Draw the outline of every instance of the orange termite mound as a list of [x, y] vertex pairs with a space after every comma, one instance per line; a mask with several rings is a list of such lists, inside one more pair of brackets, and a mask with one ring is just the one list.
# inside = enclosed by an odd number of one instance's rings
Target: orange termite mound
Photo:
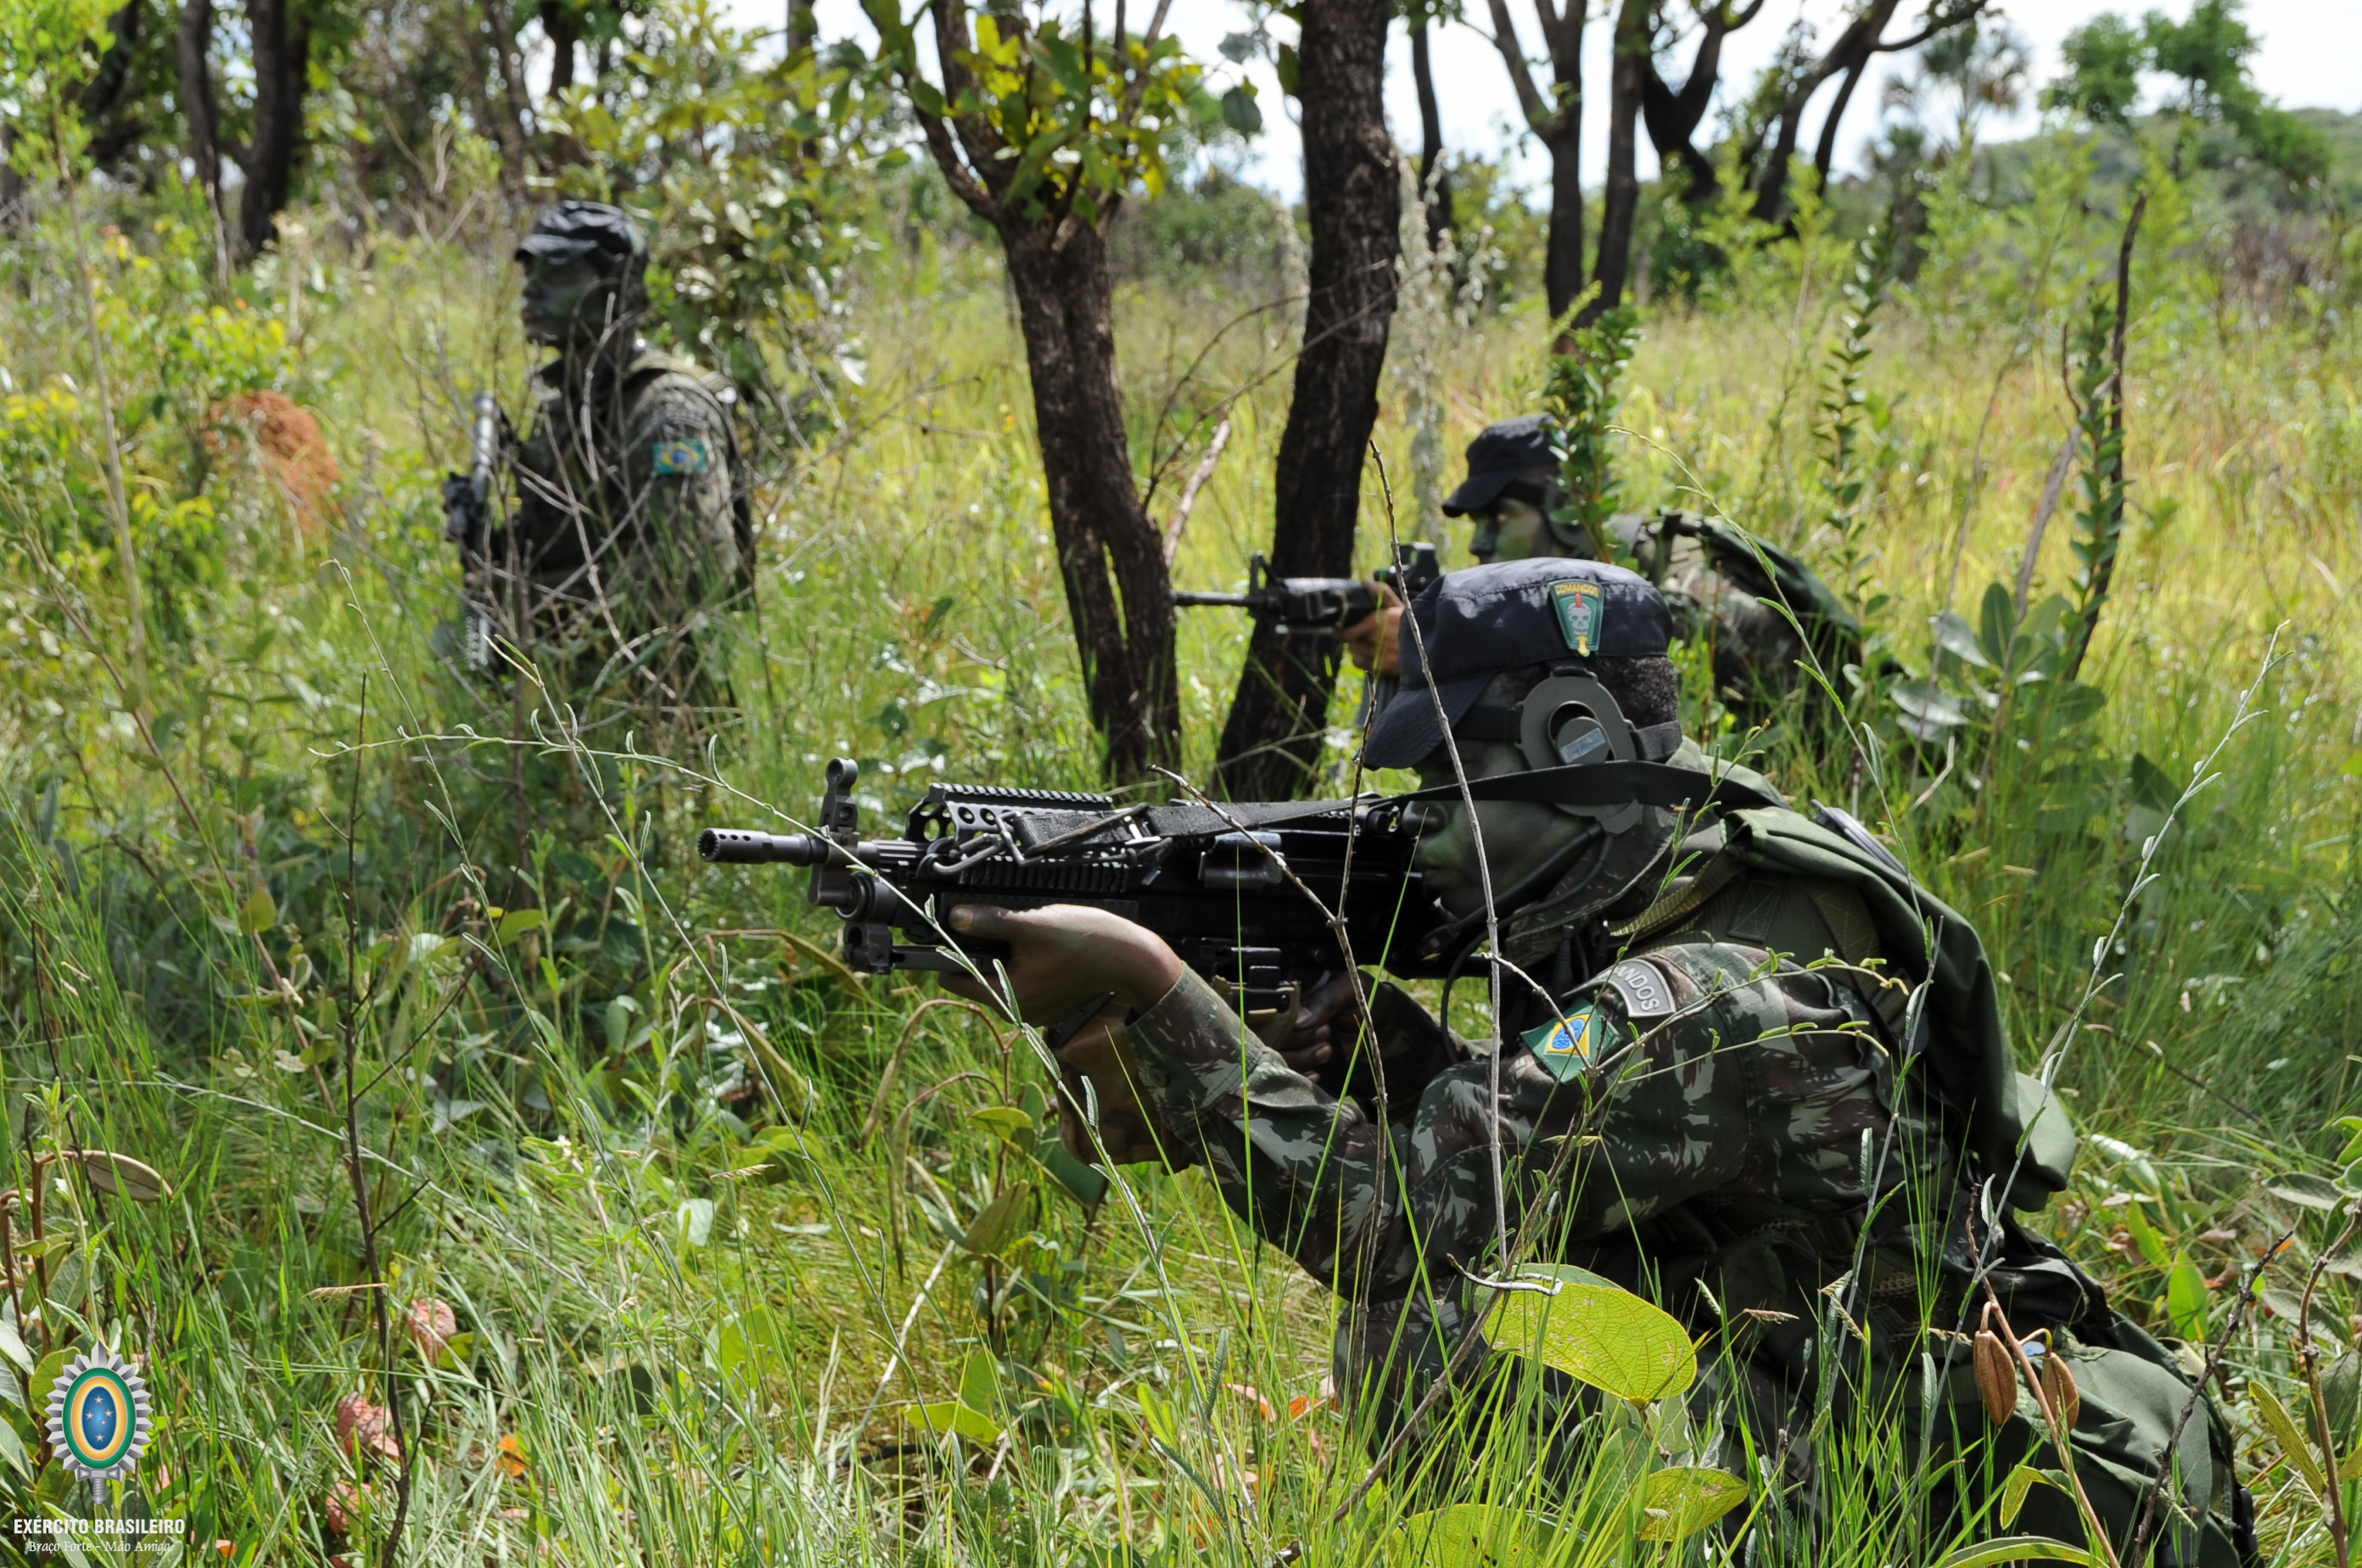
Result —
[[337, 509], [334, 492], [341, 473], [315, 414], [277, 392], [257, 391], [227, 398], [215, 407], [206, 445], [217, 454], [235, 450], [249, 439], [266, 472], [287, 498], [302, 533], [314, 537], [325, 532]]

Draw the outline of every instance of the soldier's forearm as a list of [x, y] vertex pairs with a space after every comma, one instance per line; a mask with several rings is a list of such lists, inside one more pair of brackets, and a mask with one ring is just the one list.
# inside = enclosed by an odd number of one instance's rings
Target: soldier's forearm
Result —
[[1346, 1289], [1338, 1272], [1358, 1267], [1366, 1257], [1380, 1275], [1392, 1271], [1386, 1249], [1362, 1245], [1374, 1233], [1396, 1235], [1399, 1208], [1380, 1178], [1389, 1154], [1388, 1134], [1295, 1070], [1247, 1028], [1236, 1007], [1194, 972], [1184, 972], [1168, 991], [1129, 1027], [1140, 1060], [1144, 1101], [1173, 1135], [1198, 1147], [1230, 1205], [1318, 1277]]

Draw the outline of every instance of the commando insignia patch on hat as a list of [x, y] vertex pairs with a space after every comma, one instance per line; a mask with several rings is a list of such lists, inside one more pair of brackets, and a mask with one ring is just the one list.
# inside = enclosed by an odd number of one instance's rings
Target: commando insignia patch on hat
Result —
[[1592, 581], [1573, 580], [1557, 582], [1551, 587], [1551, 602], [1567, 646], [1580, 657], [1589, 657], [1603, 640], [1605, 604], [1601, 585]]
[[695, 475], [706, 471], [711, 463], [706, 443], [701, 440], [682, 439], [679, 440], [658, 440], [654, 444], [653, 470], [656, 475]]
[[1536, 1057], [1559, 1082], [1567, 1082], [1595, 1063], [1615, 1038], [1615, 1024], [1593, 1004], [1526, 1032], [1521, 1038]]

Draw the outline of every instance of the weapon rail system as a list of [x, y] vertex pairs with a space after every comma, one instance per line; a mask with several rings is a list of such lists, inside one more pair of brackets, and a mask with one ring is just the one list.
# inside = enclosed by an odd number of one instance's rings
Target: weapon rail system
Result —
[[956, 939], [938, 922], [954, 906], [971, 903], [1020, 911], [1066, 902], [1102, 908], [1156, 932], [1198, 974], [1242, 988], [1250, 1009], [1280, 1005], [1291, 984], [1308, 987], [1346, 967], [1347, 956], [1327, 913], [1305, 889], [1340, 913], [1353, 961], [1407, 977], [1444, 974], [1451, 955], [1429, 951], [1447, 923], [1410, 863], [1417, 834], [1399, 802], [1380, 799], [1210, 807], [1190, 804], [1118, 806], [1102, 795], [937, 783], [911, 812], [901, 838], [860, 838], [856, 763], [842, 758], [830, 762], [817, 833], [778, 835], [735, 829], [706, 829], [697, 845], [704, 860], [723, 864], [782, 864], [811, 868], [810, 901], [842, 915], [845, 962], [857, 972], [964, 971], [955, 947], [983, 970], [1009, 954], [1005, 943]]

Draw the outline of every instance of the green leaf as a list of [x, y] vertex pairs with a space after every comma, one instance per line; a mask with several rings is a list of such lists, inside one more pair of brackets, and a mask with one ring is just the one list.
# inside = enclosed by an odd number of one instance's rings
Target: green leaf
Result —
[[2125, 1208], [2126, 1225], [2144, 1258], [2153, 1265], [2162, 1268], [2169, 1265], [2172, 1256], [2162, 1237], [2148, 1220], [2141, 1203], [2137, 1199]]
[[274, 902], [267, 886], [258, 884], [241, 907], [237, 920], [239, 934], [254, 935], [269, 929], [277, 922], [277, 913]]
[[72, 1348], [54, 1349], [42, 1358], [34, 1370], [27, 1389], [27, 1407], [39, 1419], [45, 1419], [48, 1402], [58, 1380], [75, 1353]]
[[1220, 112], [1224, 123], [1242, 136], [1253, 137], [1263, 128], [1263, 116], [1251, 84], [1242, 83], [1225, 93], [1220, 101]]
[[1933, 1568], [1998, 1568], [2004, 1564], [2031, 1560], [2042, 1560], [2091, 1565], [2094, 1560], [2090, 1551], [2045, 1537], [2003, 1537], [1960, 1549], [1942, 1557]]
[[979, 1348], [971, 1351], [963, 1364], [958, 1391], [958, 1399], [971, 1409], [988, 1412], [998, 1408], [999, 1398], [999, 1372], [997, 1361], [988, 1351]]
[[1746, 1481], [1725, 1471], [1705, 1467], [1677, 1467], [1656, 1471], [1648, 1476], [1643, 1496], [1644, 1520], [1638, 1532], [1641, 1540], [1676, 1542], [1702, 1530], [1749, 1499], [1749, 1492]]
[[1538, 1560], [1547, 1554], [1555, 1531], [1545, 1520], [1523, 1510], [1481, 1504], [1459, 1504], [1406, 1518], [1390, 1557], [1435, 1568], [1492, 1568]]
[[980, 1209], [962, 1239], [962, 1247], [979, 1259], [998, 1257], [1019, 1232], [1033, 1191], [1032, 1182], [1016, 1181]]
[[2325, 1178], [2299, 1171], [2274, 1177], [2264, 1185], [2266, 1193], [2296, 1205], [2326, 1212], [2336, 1212], [2349, 1201], [2336, 1185]]
[[944, 1401], [911, 1407], [907, 1419], [935, 1435], [955, 1435], [980, 1446], [988, 1446], [999, 1441], [1003, 1430], [999, 1422], [958, 1401]]
[[116, 1195], [141, 1203], [156, 1202], [171, 1196], [168, 1181], [154, 1168], [132, 1157], [103, 1150], [88, 1150], [73, 1154], [92, 1187], [102, 1192]]
[[2209, 1293], [2202, 1273], [2187, 1257], [2177, 1259], [2168, 1277], [2167, 1308], [2177, 1332], [2185, 1339], [2202, 1342], [2206, 1338]]
[[2002, 1490], [1999, 1511], [2000, 1523], [2005, 1528], [2014, 1523], [2032, 1487], [2036, 1485], [2058, 1485], [2053, 1473], [2021, 1463], [2008, 1476]]
[[20, 1438], [10, 1423], [4, 1419], [0, 1419], [0, 1459], [4, 1459], [19, 1475], [29, 1478], [33, 1475], [33, 1467]]
[[1581, 1271], [1558, 1265], [1529, 1265], [1518, 1271], [1518, 1278], [1554, 1286], [1554, 1295], [1533, 1289], [1502, 1292], [1487, 1314], [1484, 1333], [1496, 1348], [1532, 1357], [1611, 1395], [1639, 1404], [1682, 1392], [1695, 1378], [1695, 1350], [1681, 1323], [1650, 1302]]
[[1014, 1143], [1023, 1134], [1033, 1132], [1034, 1120], [1022, 1109], [1012, 1106], [989, 1106], [971, 1113], [970, 1121], [997, 1139]]
[[2318, 1500], [2327, 1497], [2327, 1484], [2323, 1467], [2312, 1443], [2301, 1435], [2295, 1420], [2275, 1393], [2260, 1380], [2250, 1379], [2247, 1386], [2250, 1399], [2258, 1415], [2279, 1445], [2283, 1452]]
[[0, 1353], [28, 1375], [33, 1373], [36, 1363], [15, 1325], [0, 1319]]
[[539, 909], [518, 909], [506, 911], [499, 918], [495, 933], [496, 944], [505, 946], [522, 935], [541, 929], [546, 922], [546, 912]]
[[1965, 619], [1954, 611], [1947, 610], [1935, 617], [1932, 624], [1936, 642], [1938, 646], [1970, 665], [1980, 668], [1991, 668], [1992, 662], [1980, 646], [1977, 634]]

